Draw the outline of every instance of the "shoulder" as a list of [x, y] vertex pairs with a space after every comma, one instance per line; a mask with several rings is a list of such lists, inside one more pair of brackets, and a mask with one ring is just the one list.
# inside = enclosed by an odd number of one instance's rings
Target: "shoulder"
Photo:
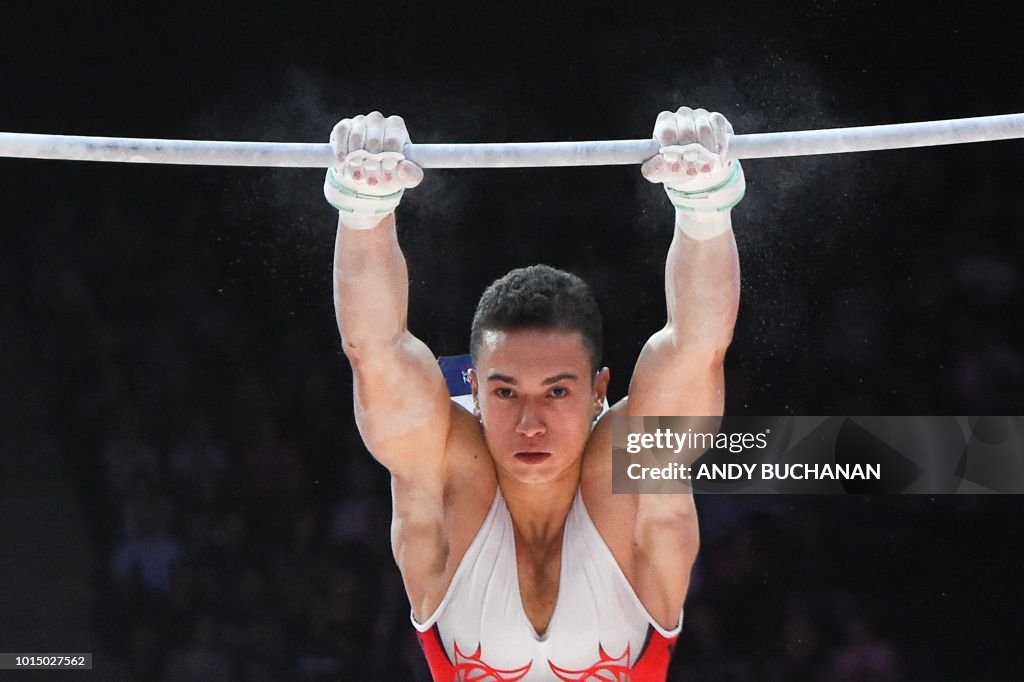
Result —
[[636, 495], [612, 493], [612, 471], [613, 417], [627, 415], [628, 398], [624, 398], [606, 411], [598, 421], [584, 450], [580, 483], [580, 489], [584, 504], [595, 526], [619, 564], [628, 575], [628, 568], [631, 564], [632, 539], [636, 521], [636, 506], [638, 501]]
[[596, 528], [644, 606], [661, 625], [674, 623], [682, 606], [689, 580], [689, 573], [697, 554], [699, 540], [696, 515], [692, 494], [636, 494], [612, 492], [613, 417], [631, 416], [628, 399], [623, 399], [607, 412], [596, 427], [585, 451], [581, 487], [584, 503]]
[[400, 512], [437, 519], [444, 518], [446, 522], [472, 516], [473, 509], [488, 508], [497, 488], [496, 470], [488, 449], [479, 420], [460, 405], [451, 400], [449, 407], [449, 423], [443, 446], [443, 454], [439, 466], [434, 465], [411, 467], [409, 471], [398, 474], [392, 472], [393, 483], [392, 488], [396, 515]]
[[392, 476], [393, 516], [392, 541], [394, 551], [415, 616], [422, 620], [440, 604], [463, 557], [486, 518], [497, 491], [497, 476], [478, 420], [463, 407], [451, 402], [451, 421], [441, 471], [433, 476], [424, 471], [420, 476]]
[[494, 463], [486, 443], [482, 426], [478, 418], [462, 406], [453, 401], [451, 405], [450, 425], [445, 450], [444, 471], [446, 488], [456, 488], [465, 485], [472, 490], [489, 505], [497, 488], [497, 477]]
[[610, 497], [611, 487], [613, 428], [613, 418], [628, 415], [629, 398], [626, 397], [617, 402], [599, 417], [592, 431], [582, 456], [581, 481], [581, 491], [588, 509], [591, 509], [591, 499], [600, 504], [600, 498]]

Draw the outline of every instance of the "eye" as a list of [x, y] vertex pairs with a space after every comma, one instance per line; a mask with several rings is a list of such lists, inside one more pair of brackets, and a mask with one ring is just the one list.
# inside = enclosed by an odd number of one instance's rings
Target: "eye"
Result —
[[499, 398], [508, 399], [514, 397], [514, 392], [511, 388], [505, 387], [499, 387], [492, 392]]
[[557, 398], [561, 398], [565, 397], [569, 395], [569, 391], [567, 388], [558, 386], [560, 387], [554, 387], [550, 392], [551, 397]]

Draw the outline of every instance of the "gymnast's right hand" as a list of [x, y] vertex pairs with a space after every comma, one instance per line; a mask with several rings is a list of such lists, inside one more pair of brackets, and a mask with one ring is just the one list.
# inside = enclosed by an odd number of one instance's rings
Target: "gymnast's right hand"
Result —
[[398, 206], [405, 189], [417, 186], [423, 179], [423, 169], [407, 160], [402, 153], [405, 144], [411, 141], [404, 121], [400, 116], [385, 117], [377, 111], [367, 114], [341, 120], [334, 128], [329, 138], [334, 158], [325, 178], [324, 193], [327, 201], [338, 210], [343, 226], [355, 229], [367, 229], [375, 226]]

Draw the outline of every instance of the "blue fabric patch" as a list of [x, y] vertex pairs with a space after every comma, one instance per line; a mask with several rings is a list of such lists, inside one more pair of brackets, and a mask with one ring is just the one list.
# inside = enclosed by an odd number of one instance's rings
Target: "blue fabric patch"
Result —
[[468, 354], [455, 356], [442, 356], [437, 359], [446, 381], [451, 396], [471, 395], [471, 387], [468, 372], [472, 365], [471, 356]]

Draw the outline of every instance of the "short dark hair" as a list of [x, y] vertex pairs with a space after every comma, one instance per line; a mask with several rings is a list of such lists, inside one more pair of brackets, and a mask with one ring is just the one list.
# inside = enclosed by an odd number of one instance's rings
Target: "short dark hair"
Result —
[[513, 270], [490, 285], [483, 293], [477, 306], [471, 329], [470, 350], [475, 367], [484, 332], [492, 331], [538, 330], [579, 331], [589, 352], [593, 373], [600, 368], [603, 346], [602, 319], [597, 303], [589, 286], [576, 275], [545, 265], [535, 265]]

